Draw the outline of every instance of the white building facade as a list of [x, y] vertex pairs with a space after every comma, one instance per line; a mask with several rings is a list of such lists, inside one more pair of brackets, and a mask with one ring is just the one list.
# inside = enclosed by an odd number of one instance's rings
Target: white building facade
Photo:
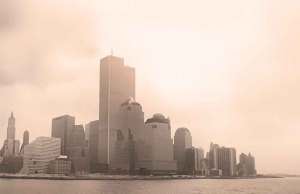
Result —
[[33, 142], [29, 144], [24, 147], [24, 154], [23, 167], [21, 171], [21, 173], [26, 174], [43, 174], [48, 173], [48, 169], [50, 161], [55, 160], [59, 155], [60, 157], [61, 145], [61, 141], [59, 138], [47, 137], [37, 137]]

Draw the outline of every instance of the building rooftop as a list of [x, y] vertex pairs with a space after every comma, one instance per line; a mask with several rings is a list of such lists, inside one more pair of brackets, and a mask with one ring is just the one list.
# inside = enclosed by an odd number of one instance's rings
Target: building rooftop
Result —
[[146, 124], [149, 123], [156, 123], [154, 122], [159, 123], [164, 123], [169, 124], [170, 122], [169, 118], [166, 118], [163, 114], [159, 113], [155, 113], [157, 114], [154, 114], [152, 118], [147, 119]]
[[191, 134], [188, 128], [182, 127], [180, 128], [178, 128], [175, 133], [176, 134], [186, 134], [186, 133], [190, 135], [191, 135]]
[[55, 120], [67, 117], [74, 118], [76, 117], [74, 117], [66, 114], [58, 117], [53, 118], [53, 120]]
[[131, 105], [140, 106], [141, 108], [141, 104], [137, 102], [131, 97], [130, 98], [126, 100], [126, 101], [121, 104], [121, 108], [122, 106]]

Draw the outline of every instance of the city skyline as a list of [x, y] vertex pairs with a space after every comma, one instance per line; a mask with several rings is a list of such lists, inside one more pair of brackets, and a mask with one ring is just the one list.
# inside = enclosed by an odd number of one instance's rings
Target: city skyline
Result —
[[8, 120], [7, 137], [0, 152], [1, 164], [1, 172], [16, 172], [22, 174], [68, 174], [111, 173], [137, 175], [189, 175], [207, 177], [256, 177], [257, 173], [255, 165], [255, 158], [250, 154], [241, 153], [239, 164], [236, 159], [236, 148], [228, 148], [211, 143], [209, 152], [205, 156], [203, 148], [193, 146], [191, 132], [186, 128], [177, 128], [173, 139], [171, 131], [171, 119], [160, 113], [153, 114], [151, 118], [145, 119], [142, 105], [135, 100], [135, 86], [136, 80], [135, 69], [125, 65], [124, 58], [111, 55], [103, 57], [100, 61], [99, 84], [99, 120], [92, 121], [85, 125], [77, 124], [74, 116], [65, 114], [52, 119], [51, 130], [51, 137], [41, 136], [29, 143], [29, 131], [24, 131], [21, 149], [19, 149], [19, 140], [15, 139], [16, 125], [16, 120], [12, 111]]
[[[146, 119], [156, 112], [161, 112], [172, 119], [172, 136], [178, 127], [187, 127], [192, 131], [194, 146], [202, 146], [207, 152], [210, 141], [236, 148], [243, 153], [253, 152], [256, 157], [258, 171], [264, 173], [280, 172], [287, 173], [300, 173], [298, 165], [300, 157], [296, 154], [299, 150], [299, 98], [298, 85], [299, 81], [298, 32], [297, 25], [293, 25], [299, 17], [296, 7], [290, 0], [283, 5], [272, 1], [261, 1], [246, 2], [248, 10], [243, 3], [233, 1], [220, 3], [220, 7], [215, 7], [214, 3], [192, 2], [187, 5], [189, 9], [181, 14], [181, 3], [175, 3], [169, 14], [164, 14], [170, 2], [160, 3], [121, 3], [117, 5], [105, 1], [105, 9], [95, 2], [89, 4], [75, 3], [74, 10], [68, 9], [68, 3], [58, 6], [55, 1], [46, 1], [45, 5], [35, 2], [28, 3], [24, 1], [21, 7], [7, 9], [12, 11], [6, 14], [12, 20], [0, 24], [0, 40], [4, 43], [0, 47], [0, 84], [1, 99], [0, 108], [0, 142], [4, 141], [8, 115], [12, 110], [18, 119], [16, 124], [17, 130], [16, 138], [21, 140], [23, 131], [30, 130], [31, 140], [42, 134], [50, 136], [51, 118], [64, 113], [76, 116], [79, 125], [98, 119], [98, 89], [97, 82], [99, 59], [109, 53], [110, 48], [114, 48], [115, 55], [124, 57], [127, 64], [137, 69], [137, 101], [143, 104]], [[150, 13], [148, 7], [158, 9], [157, 15]], [[205, 10], [215, 9], [219, 14], [209, 13]], [[57, 14], [52, 18], [54, 9]], [[21, 49], [24, 53], [15, 53]], [[23, 27], [28, 25], [32, 28]]]
[[[119, 57], [114, 56], [111, 54], [112, 55], [108, 55], [101, 59], [101, 61], [104, 61], [108, 59], [109, 63], [109, 67], [111, 63], [123, 66], [126, 68], [133, 69], [133, 73], [135, 69], [128, 66], [124, 66], [124, 59]], [[9, 137], [9, 133], [11, 133], [9, 129], [10, 129], [12, 125], [9, 123], [11, 123], [11, 119], [13, 119], [13, 125], [14, 129], [13, 133], [17, 132], [16, 131], [15, 124], [15, 119], [14, 114], [12, 111], [8, 122], [7, 133], [7, 137]], [[67, 116], [67, 117], [71, 117], [71, 121], [73, 118], [72, 125], [71, 123], [70, 127], [74, 127], [82, 125], [79, 123], [75, 122], [75, 118], [66, 114], [60, 114], [64, 116], [61, 116], [57, 117], [52, 120], [52, 128], [53, 126], [53, 121]], [[185, 128], [180, 127], [178, 128], [172, 128], [172, 136], [176, 137], [176, 133], [179, 129], [183, 129], [184, 130]], [[133, 74], [133, 82], [132, 82], [135, 86], [135, 74]], [[128, 89], [133, 91], [133, 96], [135, 96], [135, 91], [134, 87], [133, 89]], [[93, 121], [91, 121], [86, 121], [85, 120], [84, 125], [90, 124], [88, 123]], [[201, 150], [203, 146], [204, 145], [199, 146], [199, 144], [196, 144], [196, 147], [199, 147]], [[101, 115], [101, 109], [100, 108], [99, 111], [98, 115], [101, 120], [101, 118], [99, 115]], [[46, 137], [46, 135], [40, 135], [36, 138], [42, 137]], [[243, 151], [239, 151], [241, 152], [236, 152], [239, 153], [244, 154]], [[114, 106], [119, 103], [112, 103]], [[147, 123], [147, 119], [146, 117], [144, 121]], [[110, 62], [110, 58], [115, 58], [111, 61]], [[116, 89], [119, 88], [118, 84], [117, 86], [116, 84]], [[123, 95], [124, 100], [126, 98], [125, 96], [127, 95]], [[116, 105], [115, 110], [119, 109]], [[193, 147], [195, 146], [191, 147], [192, 144], [190, 144], [190, 148], [195, 148]], [[118, 97], [119, 94], [117, 93], [118, 95], [114, 97]], [[121, 101], [123, 100], [119, 99], [120, 102], [123, 102]], [[209, 152], [209, 149], [206, 150], [204, 150]], [[119, 70], [115, 71], [119, 73]], [[102, 85], [100, 86], [99, 84], [99, 87], [103, 87]], [[28, 132], [28, 130], [23, 131], [26, 132]], [[32, 140], [33, 143], [36, 140]], [[99, 147], [101, 147], [102, 144], [101, 143]], [[100, 93], [99, 98], [101, 95], [101, 91]], [[173, 138], [174, 142], [175, 144], [175, 140]], [[119, 82], [123, 84], [125, 83]], [[101, 134], [99, 137], [101, 138]], [[108, 162], [109, 163], [110, 163], [109, 159]], [[86, 128], [83, 129], [86, 130]], [[53, 133], [53, 132], [54, 131], [50, 132]], [[16, 140], [18, 140], [17, 137]], [[116, 60], [118, 61], [113, 61]], [[63, 150], [63, 145], [62, 148]], [[251, 153], [250, 151], [249, 154]], [[101, 90], [101, 88], [99, 89]], [[224, 148], [223, 146], [222, 148]], [[62, 153], [64, 153], [63, 151]], [[100, 83], [101, 85], [101, 82]], [[105, 122], [104, 123], [105, 125]], [[78, 125], [79, 124], [81, 125]], [[101, 127], [100, 128], [101, 130]], [[52, 129], [53, 131], [53, 128]], [[99, 133], [100, 135], [100, 132]], [[53, 137], [53, 134], [52, 135]]]

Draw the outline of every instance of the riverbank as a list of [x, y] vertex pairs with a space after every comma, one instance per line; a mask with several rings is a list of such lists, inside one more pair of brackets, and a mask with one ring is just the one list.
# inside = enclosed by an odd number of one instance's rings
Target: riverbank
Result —
[[43, 174], [33, 175], [13, 174], [0, 174], [0, 179], [34, 179], [55, 180], [167, 180], [188, 179], [245, 179], [266, 178], [282, 178], [284, 177], [270, 176], [266, 176], [262, 175], [255, 177], [217, 177], [219, 176], [213, 177], [202, 176], [180, 175], [158, 176], [150, 176], [118, 175], [109, 175], [101, 174], [79, 175], [75, 176], [73, 175], [69, 176], [59, 175], [53, 175]]

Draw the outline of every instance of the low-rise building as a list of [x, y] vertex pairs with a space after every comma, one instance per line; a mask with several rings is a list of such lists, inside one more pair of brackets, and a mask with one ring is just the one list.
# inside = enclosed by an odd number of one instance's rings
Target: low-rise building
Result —
[[48, 170], [49, 174], [54, 174], [69, 175], [71, 172], [71, 160], [66, 156], [59, 156], [54, 160], [50, 161]]
[[200, 175], [203, 176], [207, 176], [211, 175], [209, 173], [209, 164], [208, 159], [204, 158], [202, 160], [201, 158], [200, 165]]
[[23, 166], [21, 173], [26, 174], [43, 174], [48, 173], [48, 168], [50, 161], [54, 160], [60, 155], [61, 145], [61, 141], [59, 138], [45, 137], [37, 137], [33, 142], [29, 144], [24, 147]]

